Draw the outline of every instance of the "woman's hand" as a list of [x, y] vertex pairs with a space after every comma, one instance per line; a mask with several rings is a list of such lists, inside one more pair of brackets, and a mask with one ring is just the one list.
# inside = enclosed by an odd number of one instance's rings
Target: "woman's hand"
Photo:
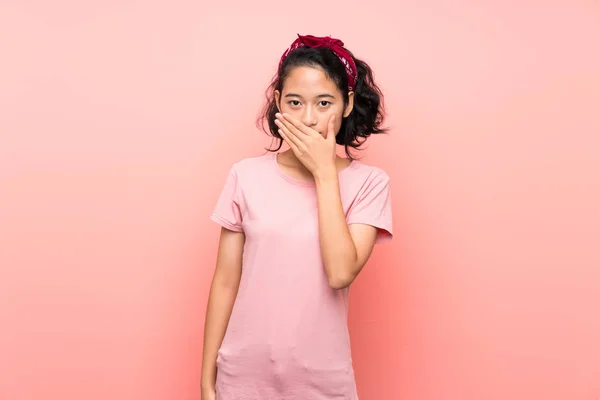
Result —
[[296, 156], [302, 163], [315, 177], [337, 175], [336, 164], [336, 144], [334, 128], [335, 115], [331, 116], [328, 122], [328, 127], [326, 136], [324, 137], [315, 130], [286, 114], [281, 114], [277, 113], [275, 122], [279, 128], [279, 133], [290, 147]]

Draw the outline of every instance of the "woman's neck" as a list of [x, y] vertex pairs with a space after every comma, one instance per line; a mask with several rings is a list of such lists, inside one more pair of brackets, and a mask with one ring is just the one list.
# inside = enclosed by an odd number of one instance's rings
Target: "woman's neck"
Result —
[[287, 150], [279, 153], [278, 161], [280, 165], [286, 169], [291, 170], [290, 172], [292, 172], [300, 178], [308, 180], [312, 179], [312, 174], [302, 163], [297, 157], [291, 149]]

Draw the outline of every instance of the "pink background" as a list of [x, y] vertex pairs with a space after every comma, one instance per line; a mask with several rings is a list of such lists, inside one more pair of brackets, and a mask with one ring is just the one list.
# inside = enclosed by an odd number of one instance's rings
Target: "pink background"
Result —
[[352, 289], [350, 324], [360, 400], [594, 400], [600, 398], [600, 9], [598, 1], [531, 1], [475, 0], [302, 2], [259, 1], [211, 2], [177, 0], [133, 1], [29, 1], [0, 2], [0, 400], [198, 399], [204, 310], [216, 253], [218, 227], [208, 220], [230, 164], [243, 157], [259, 154], [270, 140], [253, 126], [266, 87], [281, 53], [298, 33], [339, 36], [356, 55], [370, 62], [386, 95], [391, 135], [372, 139], [363, 159], [387, 170], [393, 179], [396, 240], [378, 249]]

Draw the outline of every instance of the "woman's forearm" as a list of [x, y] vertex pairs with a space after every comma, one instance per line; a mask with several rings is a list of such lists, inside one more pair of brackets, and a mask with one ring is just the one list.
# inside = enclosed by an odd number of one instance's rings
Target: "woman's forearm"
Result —
[[343, 210], [337, 173], [332, 170], [328, 173], [316, 174], [315, 179], [317, 189], [318, 205], [318, 221], [321, 253], [330, 285], [333, 289], [340, 289], [350, 285], [356, 276], [357, 251], [349, 231]]
[[201, 387], [210, 389], [214, 388], [216, 377], [217, 368], [216, 363], [218, 350], [222, 343], [231, 314], [237, 293], [238, 289], [237, 285], [227, 285], [221, 282], [218, 276], [215, 276], [211, 285], [205, 321], [204, 342], [203, 353]]

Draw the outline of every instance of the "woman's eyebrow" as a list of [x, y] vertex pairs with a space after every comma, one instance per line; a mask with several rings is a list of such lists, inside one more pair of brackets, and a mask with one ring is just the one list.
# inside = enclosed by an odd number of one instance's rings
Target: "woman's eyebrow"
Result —
[[[335, 95], [334, 97], [333, 95], [326, 93], [318, 95], [314, 98], [330, 98], [335, 99]], [[294, 93], [289, 93], [284, 96], [284, 97], [288, 98], [289, 97], [296, 97], [301, 98], [303, 97], [299, 95]]]

